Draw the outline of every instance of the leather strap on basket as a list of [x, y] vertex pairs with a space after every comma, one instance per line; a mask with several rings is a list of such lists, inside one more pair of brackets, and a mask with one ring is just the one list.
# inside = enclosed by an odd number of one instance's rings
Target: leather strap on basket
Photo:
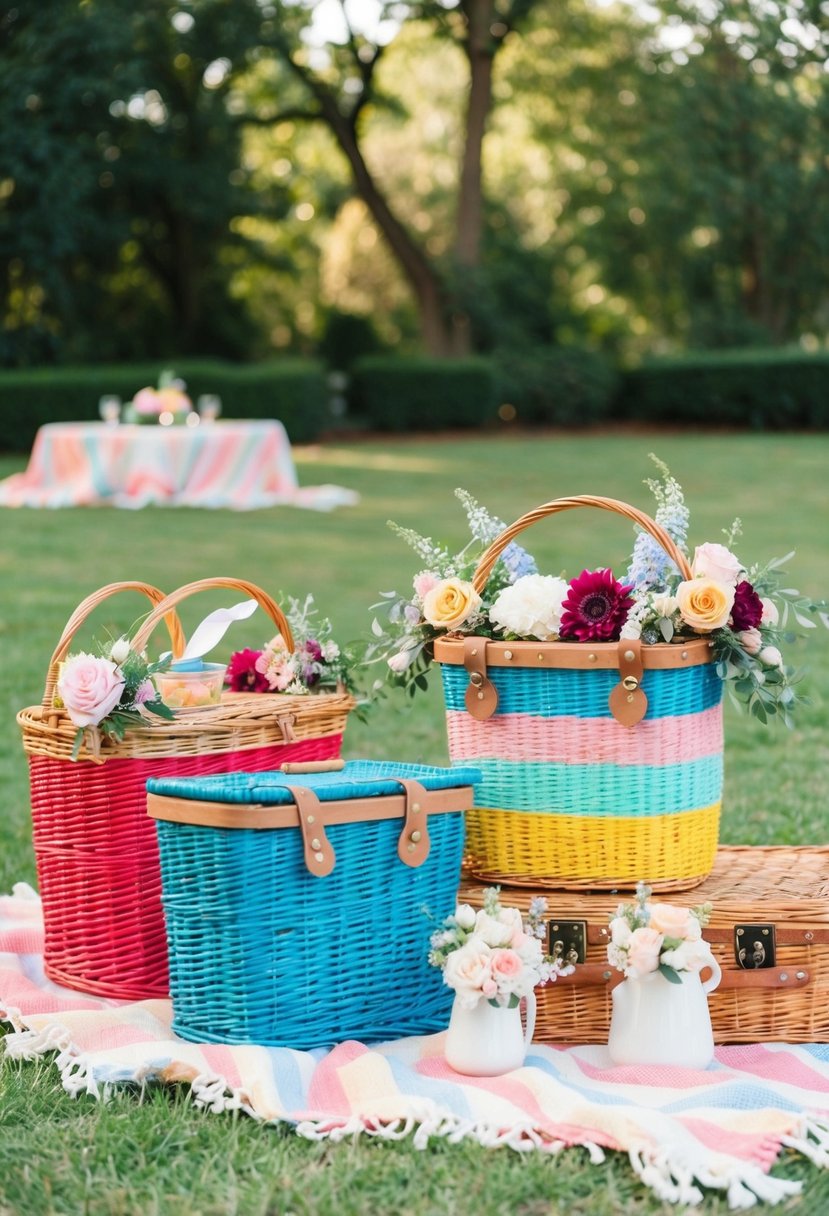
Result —
[[325, 824], [320, 801], [314, 791], [304, 786], [287, 786], [296, 804], [304, 849], [304, 860], [309, 873], [317, 877], [325, 877], [333, 871], [336, 861], [333, 849], [325, 834]]
[[[716, 991], [750, 989], [803, 989], [812, 982], [812, 974], [808, 969], [797, 967], [776, 967], [758, 971], [723, 970], [721, 981]], [[573, 973], [557, 976], [557, 983], [579, 987], [606, 986], [611, 989], [624, 980], [623, 973], [605, 964], [578, 964]]]
[[419, 867], [428, 857], [431, 845], [428, 827], [428, 792], [420, 783], [412, 779], [401, 778], [398, 783], [403, 787], [405, 799], [403, 827], [398, 842], [398, 856], [403, 863], [413, 868]]
[[641, 651], [641, 640], [621, 640], [618, 645], [618, 659], [621, 682], [612, 689], [608, 701], [610, 710], [614, 718], [623, 726], [632, 727], [642, 720], [647, 711], [648, 701], [641, 684], [644, 669]]
[[465, 705], [471, 716], [480, 722], [486, 720], [494, 714], [498, 704], [498, 693], [488, 678], [486, 660], [486, 638], [472, 636], [464, 638], [464, 666], [469, 676], [469, 683], [465, 695]]

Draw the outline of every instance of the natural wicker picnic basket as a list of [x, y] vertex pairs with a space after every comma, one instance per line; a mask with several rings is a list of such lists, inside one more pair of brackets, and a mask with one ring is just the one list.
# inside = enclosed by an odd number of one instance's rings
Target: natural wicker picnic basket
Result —
[[109, 997], [136, 999], [168, 995], [167, 958], [156, 833], [146, 814], [146, 780], [153, 776], [192, 776], [278, 767], [284, 761], [310, 761], [337, 758], [353, 698], [343, 690], [304, 695], [224, 693], [220, 705], [177, 714], [173, 722], [154, 718], [116, 741], [88, 727], [77, 760], [71, 758], [77, 728], [54, 702], [59, 667], [79, 629], [94, 610], [115, 593], [130, 591], [145, 595], [154, 607], [131, 642], [141, 652], [156, 627], [165, 621], [174, 657], [183, 652], [185, 640], [175, 608], [198, 591], [232, 589], [256, 600], [293, 650], [293, 634], [280, 608], [268, 594], [248, 581], [222, 577], [193, 581], [165, 598], [160, 590], [140, 582], [113, 583], [88, 596], [72, 614], [50, 659], [42, 702], [17, 714], [29, 762], [34, 844], [46, 932], [44, 956], [46, 974], [61, 984]]
[[[631, 888], [644, 879], [656, 890], [682, 889], [700, 882], [709, 873], [716, 853], [722, 788], [722, 683], [716, 673], [708, 640], [700, 637], [669, 644], [642, 645], [639, 641], [601, 642], [494, 641], [488, 637], [448, 636], [435, 640], [435, 658], [442, 666], [450, 756], [453, 763], [474, 764], [484, 775], [476, 790], [476, 808], [467, 815], [468, 864], [474, 874], [487, 881], [581, 889]], [[643, 512], [612, 498], [582, 496], [551, 501], [524, 515], [499, 535], [480, 560], [472, 582], [480, 594], [501, 551], [528, 526], [557, 513], [578, 508], [595, 508], [626, 516], [656, 539], [687, 580], [692, 575], [687, 560], [662, 527]]]
[[[709, 901], [713, 908], [711, 921], [702, 931], [723, 971], [722, 982], [707, 998], [716, 1043], [829, 1043], [829, 847], [724, 846], [719, 849], [712, 872], [702, 885], [687, 893], [672, 896], [671, 901], [690, 908]], [[554, 1043], [604, 1043], [608, 1038], [612, 989], [624, 976], [607, 962], [608, 924], [620, 901], [619, 895], [545, 890], [549, 951], [580, 958], [573, 973], [537, 989], [536, 1041]], [[538, 891], [502, 889], [501, 899], [525, 911]], [[483, 887], [471, 880], [461, 884], [459, 900], [482, 907]]]

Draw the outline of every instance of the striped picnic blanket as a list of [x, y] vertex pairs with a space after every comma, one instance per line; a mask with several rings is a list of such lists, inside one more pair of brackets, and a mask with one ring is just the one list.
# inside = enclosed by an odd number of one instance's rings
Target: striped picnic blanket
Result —
[[486, 1146], [556, 1153], [578, 1144], [600, 1163], [606, 1150], [624, 1151], [640, 1180], [663, 1200], [690, 1205], [702, 1201], [705, 1187], [725, 1193], [731, 1208], [747, 1208], [760, 1201], [776, 1203], [798, 1193], [802, 1184], [769, 1176], [769, 1171], [784, 1149], [795, 1150], [820, 1166], [829, 1167], [829, 1045], [764, 1044], [718, 1048], [714, 1064], [703, 1071], [669, 1067], [612, 1067], [604, 1046], [557, 1047], [533, 1045], [523, 1068], [496, 1078], [462, 1077], [443, 1060], [443, 1034], [367, 1046], [353, 1041], [309, 1052], [260, 1047], [186, 1043], [172, 1034], [170, 1002], [157, 1000], [126, 1004], [77, 994], [44, 978], [42, 963], [43, 932], [40, 901], [33, 890], [20, 883], [12, 896], [0, 897], [0, 1019], [12, 1024], [4, 1042], [8, 1056], [23, 1059], [52, 1053], [67, 1092], [102, 1097], [110, 1087], [125, 1082], [189, 1082], [195, 1104], [215, 1113], [239, 1110], [261, 1120], [292, 1123], [303, 1138], [338, 1140], [359, 1133], [392, 1140], [410, 1136], [414, 1147], [424, 1148], [432, 1138], [473, 1139]]

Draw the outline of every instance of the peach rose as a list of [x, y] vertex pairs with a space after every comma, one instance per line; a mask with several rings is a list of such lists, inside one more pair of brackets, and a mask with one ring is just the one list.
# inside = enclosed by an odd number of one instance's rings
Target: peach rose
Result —
[[722, 583], [734, 589], [743, 570], [742, 562], [724, 546], [717, 543], [706, 543], [696, 548], [692, 565], [694, 578], [702, 578]]
[[697, 578], [680, 583], [676, 593], [682, 620], [694, 630], [701, 633], [710, 632], [726, 625], [734, 600], [734, 585], [729, 586], [713, 579]]
[[665, 903], [653, 903], [650, 908], [650, 916], [649, 927], [660, 933], [666, 938], [681, 939], [689, 938], [692, 934], [694, 925], [698, 926], [699, 922], [691, 914], [688, 909]]
[[125, 682], [116, 665], [110, 660], [84, 653], [72, 656], [64, 662], [57, 683], [57, 692], [74, 724], [81, 727], [99, 724], [119, 703]]
[[470, 583], [453, 577], [441, 581], [426, 594], [423, 601], [423, 616], [428, 623], [437, 628], [452, 629], [460, 625], [477, 611], [481, 604], [481, 599]]
[[658, 969], [660, 952], [663, 944], [663, 935], [651, 927], [642, 927], [633, 931], [628, 948], [625, 975], [632, 978], [640, 978]]
[[472, 936], [465, 945], [448, 955], [444, 971], [444, 979], [447, 985], [456, 991], [460, 1004], [466, 1008], [473, 1008], [484, 990], [484, 985], [488, 986], [492, 983], [491, 962], [492, 951], [478, 936]]

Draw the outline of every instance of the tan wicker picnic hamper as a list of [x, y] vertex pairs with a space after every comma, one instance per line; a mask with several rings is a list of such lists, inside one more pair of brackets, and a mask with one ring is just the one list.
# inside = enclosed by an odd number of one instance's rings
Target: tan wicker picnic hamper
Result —
[[[703, 884], [688, 892], [671, 894], [671, 903], [692, 908], [710, 900], [714, 908], [711, 923], [702, 931], [723, 971], [721, 984], [708, 998], [716, 1043], [793, 1042], [829, 1042], [829, 847], [720, 847], [712, 872]], [[624, 977], [607, 963], [608, 923], [624, 894], [501, 888], [501, 902], [526, 910], [534, 896], [542, 894], [547, 901], [548, 950], [581, 958], [574, 973], [537, 989], [536, 1041], [552, 1043], [606, 1043], [611, 1013], [611, 988]], [[462, 882], [459, 901], [482, 907], [484, 888], [475, 879]]]
[[156, 832], [146, 813], [146, 780], [152, 776], [197, 776], [222, 772], [267, 770], [287, 760], [324, 760], [338, 756], [352, 698], [345, 690], [300, 695], [224, 693], [220, 705], [177, 714], [173, 722], [154, 717], [116, 741], [88, 727], [77, 760], [70, 759], [77, 728], [54, 700], [59, 667], [80, 627], [94, 610], [115, 593], [137, 591], [150, 599], [153, 609], [131, 642], [141, 652], [162, 620], [166, 622], [173, 654], [180, 655], [186, 643], [175, 608], [197, 592], [228, 588], [256, 600], [292, 650], [293, 635], [281, 609], [267, 593], [246, 580], [221, 577], [195, 581], [166, 596], [146, 583], [113, 583], [88, 596], [71, 616], [50, 659], [42, 704], [25, 708], [17, 716], [29, 762], [34, 844], [46, 931], [44, 957], [46, 973], [59, 983], [101, 995], [129, 999], [167, 995], [167, 963]]

